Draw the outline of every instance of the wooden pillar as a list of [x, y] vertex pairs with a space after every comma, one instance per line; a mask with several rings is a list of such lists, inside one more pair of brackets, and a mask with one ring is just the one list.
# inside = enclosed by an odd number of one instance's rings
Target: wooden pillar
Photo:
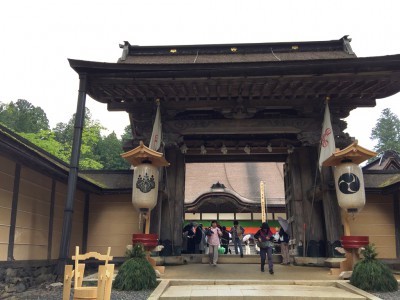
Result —
[[164, 240], [169, 239], [172, 243], [173, 255], [181, 255], [182, 239], [182, 234], [184, 215], [185, 173], [185, 165], [184, 156], [177, 147], [170, 147], [165, 149], [165, 155], [166, 159], [171, 165], [165, 169], [166, 175], [166, 184], [167, 196], [162, 203], [162, 215], [161, 222], [160, 239]]
[[312, 240], [318, 241], [321, 240], [326, 241], [323, 214], [323, 209], [320, 196], [314, 195], [314, 186], [316, 182], [315, 178], [317, 174], [317, 153], [315, 148], [311, 147], [303, 147], [295, 150], [292, 154], [288, 156], [287, 163], [285, 167], [285, 195], [287, 207], [288, 218], [293, 220], [292, 225], [292, 234], [296, 241], [298, 246], [302, 240], [303, 248], [303, 253], [299, 253], [299, 255], [307, 254], [307, 241]]
[[18, 205], [19, 191], [20, 177], [21, 169], [21, 165], [17, 163], [15, 166], [14, 179], [13, 194], [12, 201], [11, 214], [10, 221], [9, 240], [8, 247], [7, 260], [10, 261], [14, 260], [14, 243], [16, 224], [17, 211]]
[[84, 209], [83, 220], [83, 224], [82, 247], [82, 253], [86, 253], [87, 251], [87, 244], [89, 228], [89, 220], [90, 200], [90, 194], [88, 193], [86, 194], [85, 195]]
[[153, 210], [151, 212], [151, 216], [150, 233], [157, 234], [160, 239], [161, 234], [161, 230], [162, 226], [161, 225], [162, 216], [163, 202], [165, 197], [166, 199], [166, 167], [161, 167], [163, 168], [159, 168], [159, 189], [157, 199], [157, 203]]
[[48, 248], [47, 259], [50, 260], [52, 256], [52, 251], [53, 231], [54, 216], [55, 204], [56, 184], [56, 180], [54, 179], [52, 179], [52, 184], [50, 200], [49, 222], [48, 241]]
[[[336, 194], [334, 187], [334, 183], [333, 174], [331, 167], [322, 167], [321, 176], [322, 195], [323, 207], [325, 222], [325, 227], [327, 240], [331, 243], [340, 239], [343, 234], [343, 228], [341, 218], [341, 213]], [[332, 188], [329, 186], [332, 185]]]
[[393, 193], [393, 201], [394, 213], [395, 233], [396, 256], [398, 258], [400, 258], [400, 192], [398, 191], [397, 191]]
[[67, 197], [64, 210], [64, 214], [60, 246], [59, 257], [56, 272], [59, 275], [63, 274], [68, 255], [72, 228], [73, 209], [79, 168], [79, 162], [82, 133], [84, 125], [86, 95], [87, 83], [87, 74], [79, 74], [80, 81], [79, 86], [77, 106], [76, 110], [74, 128], [74, 132], [71, 157], [70, 162], [70, 167], [68, 179]]
[[317, 198], [314, 192], [314, 184], [316, 184], [316, 180], [315, 178], [318, 173], [317, 158], [317, 153], [315, 147], [303, 147], [295, 150], [299, 153], [298, 157], [301, 171], [301, 175], [303, 206], [303, 211], [304, 221], [306, 225], [306, 241], [314, 240], [316, 241], [325, 240], [324, 225], [322, 214], [323, 211], [320, 199]]
[[300, 241], [304, 241], [304, 232], [303, 228], [304, 222], [302, 197], [301, 174], [299, 160], [299, 153], [295, 151], [295, 152], [290, 155], [287, 160], [286, 174], [285, 175], [286, 180], [285, 182], [286, 196], [289, 203], [291, 216], [287, 216], [294, 221], [291, 223], [293, 236], [296, 240], [298, 245]]
[[[158, 194], [157, 200], [157, 204], [152, 210], [150, 215], [151, 217], [150, 229], [150, 233], [157, 234], [160, 238], [161, 230], [162, 211], [163, 203], [164, 195], [165, 195], [164, 191], [160, 188]], [[161, 177], [161, 172], [160, 175]]]

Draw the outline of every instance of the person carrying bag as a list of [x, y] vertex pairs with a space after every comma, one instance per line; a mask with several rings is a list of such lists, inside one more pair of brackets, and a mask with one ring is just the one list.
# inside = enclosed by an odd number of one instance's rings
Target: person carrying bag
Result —
[[218, 256], [218, 251], [220, 244], [220, 236], [222, 236], [222, 232], [221, 231], [217, 226], [217, 220], [216, 222], [215, 220], [211, 222], [211, 225], [208, 238], [209, 250], [209, 261], [210, 265], [217, 266]]
[[274, 245], [273, 240], [273, 236], [271, 231], [267, 222], [263, 222], [261, 226], [261, 229], [257, 231], [258, 232], [254, 235], [254, 239], [257, 241], [257, 245], [260, 249], [261, 267], [261, 272], [265, 272], [264, 268], [266, 259], [266, 256], [268, 256], [268, 260], [269, 272], [271, 275], [274, 274], [273, 267], [272, 254], [272, 250]]

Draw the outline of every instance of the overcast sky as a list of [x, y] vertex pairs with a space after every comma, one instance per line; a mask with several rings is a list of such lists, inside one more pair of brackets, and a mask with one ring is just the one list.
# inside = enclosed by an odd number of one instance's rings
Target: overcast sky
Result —
[[[249, 1], [222, 0], [182, 1], [163, 0], [155, 1], [107, 1], [71, 0], [67, 1], [41, 0], [13, 0], [0, 2], [0, 83], [0, 101], [6, 103], [20, 99], [26, 99], [34, 105], [42, 107], [46, 113], [52, 128], [59, 122], [67, 122], [75, 112], [78, 92], [78, 76], [69, 66], [67, 58], [96, 61], [115, 62], [122, 55], [118, 44], [128, 41], [133, 45], [160, 45], [201, 44], [336, 40], [347, 34], [353, 39], [351, 45], [358, 57], [400, 54], [400, 26], [399, 21], [400, 1], [314, 1]], [[400, 93], [389, 98], [378, 100], [376, 108], [358, 108], [347, 118], [349, 134], [357, 138], [362, 146], [372, 149], [374, 142], [369, 140], [370, 133], [381, 111], [388, 107], [400, 117]], [[94, 119], [98, 120], [111, 131], [121, 134], [129, 122], [127, 113], [107, 112], [105, 105], [87, 97], [87, 106], [91, 111]]]

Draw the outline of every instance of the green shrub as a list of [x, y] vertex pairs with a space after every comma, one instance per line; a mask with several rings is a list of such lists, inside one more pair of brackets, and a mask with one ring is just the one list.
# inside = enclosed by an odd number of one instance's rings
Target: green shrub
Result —
[[352, 275], [350, 279], [350, 283], [355, 286], [361, 289], [366, 291], [377, 292], [392, 292], [398, 290], [398, 285], [397, 281], [389, 268], [385, 264], [380, 261], [376, 259], [377, 253], [373, 244], [372, 245], [368, 245], [361, 252], [363, 259], [356, 263], [354, 267]]
[[113, 288], [119, 290], [135, 290], [135, 291], [155, 288], [157, 284], [156, 278], [156, 274], [153, 268], [146, 258], [144, 249], [142, 244], [137, 244], [131, 250], [126, 252], [126, 255], [129, 259], [123, 263], [119, 269], [117, 275], [113, 284]]

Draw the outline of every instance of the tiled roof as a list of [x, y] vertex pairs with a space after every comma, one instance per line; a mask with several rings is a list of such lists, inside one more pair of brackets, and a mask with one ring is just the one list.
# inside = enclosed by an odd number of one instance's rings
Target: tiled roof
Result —
[[265, 181], [265, 195], [269, 204], [284, 204], [284, 191], [283, 168], [283, 163], [187, 163], [186, 168], [185, 197], [185, 203], [191, 203], [203, 194], [211, 191], [211, 186], [218, 182], [225, 185], [226, 192], [234, 194], [241, 200], [245, 202], [260, 202], [260, 181]]
[[329, 51], [325, 52], [308, 52], [304, 53], [300, 52], [292, 53], [271, 53], [273, 52], [256, 54], [226, 54], [182, 55], [160, 56], [129, 56], [125, 61], [118, 61], [122, 63], [139, 64], [188, 64], [195, 63], [199, 64], [204, 63], [224, 63], [247, 62], [265, 62], [284, 61], [307, 60], [332, 59], [341, 59], [354, 58], [357, 56], [338, 51]]
[[299, 42], [262, 43], [244, 44], [224, 44], [202, 45], [181, 45], [159, 46], [141, 46], [131, 45], [127, 42], [120, 46], [123, 50], [122, 55], [118, 62], [128, 64], [203, 64], [207, 63], [264, 62], [304, 60], [335, 59], [356, 58], [356, 56], [352, 50], [350, 45], [351, 39], [345, 36], [338, 40], [327, 41]]
[[386, 150], [374, 160], [365, 166], [363, 167], [363, 171], [382, 170], [400, 170], [400, 157], [399, 153], [393, 150]]

